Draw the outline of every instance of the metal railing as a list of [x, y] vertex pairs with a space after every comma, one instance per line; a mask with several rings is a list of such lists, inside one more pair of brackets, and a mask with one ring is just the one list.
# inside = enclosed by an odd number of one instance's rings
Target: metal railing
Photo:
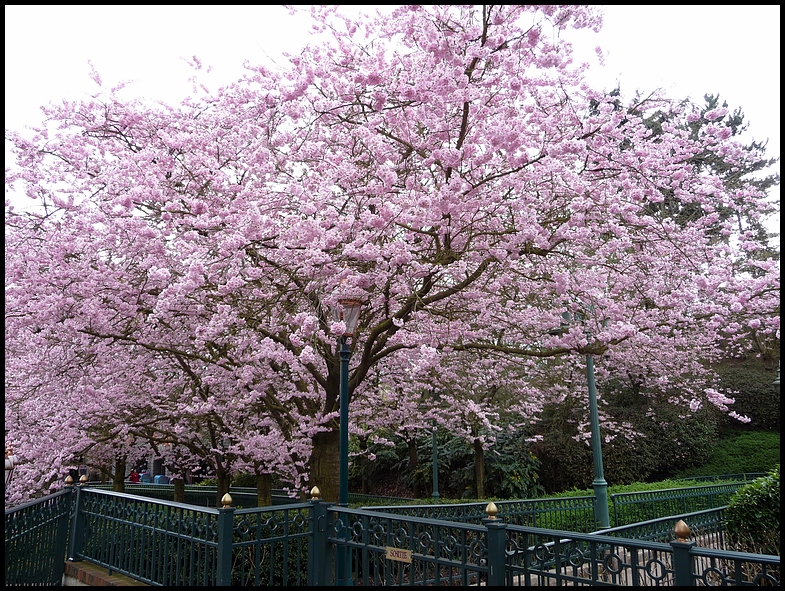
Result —
[[51, 586], [60, 584], [62, 577], [68, 537], [68, 531], [73, 503], [73, 491], [68, 488], [41, 499], [36, 500], [5, 511], [5, 585], [32, 585]]
[[[174, 498], [174, 484], [136, 483], [124, 482], [125, 493], [172, 501]], [[184, 503], [214, 508], [217, 504], [217, 486], [189, 485], [185, 484], [184, 489]], [[229, 491], [235, 506], [244, 507], [256, 507], [258, 503], [258, 494], [256, 488], [250, 487], [230, 487]], [[371, 495], [356, 493], [349, 493], [349, 502], [355, 504], [375, 502], [414, 502], [411, 498]], [[293, 497], [284, 489], [273, 489], [271, 497], [272, 505], [278, 505], [295, 504], [303, 501]], [[93, 482], [86, 482], [84, 486], [100, 490], [112, 490], [112, 484]]]
[[699, 540], [701, 544], [717, 549], [726, 549], [724, 536], [725, 512], [726, 506], [680, 515], [663, 517], [638, 523], [615, 527], [594, 532], [602, 535], [660, 542], [669, 542], [676, 539], [675, 526], [678, 521], [682, 520], [689, 524], [691, 531], [691, 539]]
[[727, 505], [733, 495], [740, 488], [750, 483], [746, 482], [729, 483], [657, 490], [610, 494], [610, 500], [613, 516], [613, 527], [655, 519], [664, 515], [679, 515]]
[[[594, 508], [595, 496], [579, 496], [522, 500], [500, 501], [494, 502], [498, 509], [498, 517], [510, 524], [585, 532], [592, 532], [595, 528]], [[393, 513], [397, 515], [431, 519], [440, 519], [464, 523], [479, 523], [486, 515], [485, 511], [487, 503], [477, 502], [475, 503], [418, 505], [414, 506], [385, 506], [362, 507], [365, 509]]]
[[[441, 585], [469, 586], [492, 581], [490, 556], [504, 557], [504, 534], [480, 524], [463, 523], [386, 513], [375, 511], [314, 503], [317, 521], [325, 523], [314, 535], [314, 553], [318, 556], [332, 556], [336, 565], [340, 556], [345, 556], [346, 562], [343, 572], [351, 573], [351, 584], [364, 586]], [[328, 566], [313, 584], [328, 585], [335, 582]], [[342, 547], [346, 548], [346, 553], [337, 551]]]
[[310, 535], [309, 504], [300, 503], [277, 507], [236, 509], [230, 506], [219, 509], [172, 502], [89, 488], [80, 488], [77, 493], [75, 521], [72, 529], [69, 558], [76, 561], [84, 559], [152, 585], [170, 586], [307, 585], [307, 569], [300, 566], [307, 564], [307, 546]]
[[[324, 509], [325, 532], [314, 536], [314, 552], [322, 555], [341, 547], [346, 547], [344, 571], [352, 573], [351, 582], [356, 585], [485, 585], [511, 586], [534, 585], [557, 586], [561, 585], [674, 586], [706, 584], [698, 581], [719, 581], [733, 585], [751, 585], [761, 583], [779, 585], [779, 557], [700, 548], [686, 524], [685, 537], [663, 542], [639, 540], [597, 533], [580, 533], [506, 524], [502, 519], [486, 518], [480, 524], [462, 523], [327, 505]], [[317, 584], [329, 584], [329, 565], [325, 578]]]
[[738, 481], [742, 481], [749, 482], [765, 476], [768, 474], [765, 472], [759, 472], [755, 473], [744, 473], [728, 474], [705, 476], [698, 476], [673, 479], [672, 482], [704, 482], [729, 481], [733, 482]]
[[[485, 505], [485, 519], [477, 513], [476, 503], [453, 507], [460, 510], [443, 516], [458, 516], [463, 520], [431, 519], [418, 512], [429, 506], [408, 507], [411, 515], [339, 506], [316, 499], [282, 506], [215, 509], [84, 487], [68, 487], [60, 493], [6, 512], [6, 584], [59, 584], [65, 552], [64, 532], [70, 512], [71, 526], [67, 555], [74, 560], [85, 560], [152, 585], [281, 586], [328, 585], [340, 582], [362, 585], [563, 585], [626, 585], [633, 586], [726, 584], [730, 585], [779, 584], [779, 557], [722, 550], [723, 539], [716, 536], [722, 525], [722, 508], [685, 515], [695, 530], [675, 534], [674, 517], [589, 533], [514, 524], [514, 520], [526, 521], [531, 505], [507, 503], [508, 518], [493, 504]], [[48, 555], [55, 573], [42, 578], [41, 554]], [[339, 572], [348, 580], [336, 581], [334, 573]], [[706, 544], [719, 545], [714, 548], [698, 548]]]

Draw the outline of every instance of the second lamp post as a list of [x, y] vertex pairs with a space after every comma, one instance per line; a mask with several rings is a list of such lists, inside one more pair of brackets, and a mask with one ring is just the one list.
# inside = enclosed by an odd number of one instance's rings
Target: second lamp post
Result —
[[[595, 505], [594, 510], [596, 526], [600, 529], [606, 529], [610, 527], [609, 510], [607, 496], [607, 483], [604, 476], [600, 428], [599, 424], [597, 394], [594, 373], [594, 362], [592, 354], [586, 353], [586, 373], [588, 386], [592, 455], [594, 467], [594, 474], [593, 487], [595, 494]], [[566, 311], [561, 315], [563, 319], [560, 326], [549, 331], [551, 335], [559, 335], [569, 330], [569, 326], [574, 320], [583, 323], [587, 320], [586, 314], [579, 312], [573, 315]], [[587, 329], [586, 334], [590, 343], [592, 339], [592, 333]]]

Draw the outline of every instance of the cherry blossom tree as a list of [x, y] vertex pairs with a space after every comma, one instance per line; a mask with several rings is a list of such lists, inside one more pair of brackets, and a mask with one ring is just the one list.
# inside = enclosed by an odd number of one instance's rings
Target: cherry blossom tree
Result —
[[[764, 239], [714, 212], [743, 211], [746, 219], [759, 220], [775, 207], [754, 184], [737, 178], [731, 187], [716, 171], [696, 168], [690, 159], [711, 153], [742, 166], [746, 151], [721, 125], [705, 124], [700, 135], [690, 133], [687, 106], [658, 95], [627, 101], [590, 88], [581, 79], [586, 66], [572, 63], [569, 29], [601, 26], [592, 8], [576, 6], [415, 6], [401, 6], [383, 17], [345, 18], [334, 8], [311, 7], [319, 40], [290, 58], [290, 68], [277, 71], [249, 64], [245, 78], [213, 92], [204, 87], [175, 106], [124, 98], [122, 86], [99, 89], [91, 99], [45, 107], [46, 121], [31, 136], [7, 130], [16, 160], [6, 173], [6, 188], [39, 200], [39, 212], [20, 214], [6, 203], [6, 428], [19, 456], [52, 472], [63, 459], [53, 452], [108, 444], [124, 456], [127, 436], [156, 442], [173, 467], [209, 459], [224, 486], [231, 469], [250, 468], [260, 476], [283, 472], [297, 490], [317, 484], [329, 500], [338, 499], [338, 338], [344, 327], [332, 314], [341, 296], [364, 301], [350, 371], [351, 430], [383, 424], [391, 409], [413, 418], [424, 392], [442, 385], [445, 395], [479, 424], [493, 425], [496, 409], [487, 393], [506, 380], [520, 392], [514, 407], [525, 421], [548, 397], [583, 396], [584, 388], [535, 390], [536, 378], [554, 369], [546, 360], [589, 353], [604, 355], [597, 372], [628, 372], [670, 397], [677, 383], [683, 405], [731, 403], [713, 385], [706, 363], [720, 356], [720, 343], [740, 343], [746, 326], [779, 337], [779, 262], [774, 258], [749, 256], [765, 248]], [[706, 214], [676, 221], [658, 206], [667, 199]], [[566, 310], [586, 319], [551, 335]], [[645, 119], [654, 112], [669, 114], [655, 135]], [[449, 424], [455, 411], [434, 409], [430, 415]], [[702, 115], [711, 123], [727, 114], [719, 107]], [[46, 439], [33, 444], [33, 431], [45, 423]], [[228, 453], [218, 444], [231, 436]]]

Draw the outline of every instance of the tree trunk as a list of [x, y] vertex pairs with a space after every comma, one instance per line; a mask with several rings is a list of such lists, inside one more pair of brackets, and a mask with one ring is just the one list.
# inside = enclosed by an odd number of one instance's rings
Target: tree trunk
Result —
[[272, 476], [268, 473], [256, 475], [257, 501], [257, 507], [265, 507], [273, 505], [272, 498]]
[[178, 502], [185, 503], [185, 482], [184, 478], [180, 476], [175, 476], [172, 481], [174, 496], [173, 498], [174, 502]]
[[327, 501], [337, 503], [339, 499], [339, 446], [340, 440], [337, 426], [334, 430], [317, 433], [313, 438], [313, 450], [310, 461], [310, 477], [309, 482], [311, 487], [317, 486], [321, 493], [321, 498]]
[[362, 494], [370, 494], [370, 487], [369, 480], [367, 476], [367, 465], [369, 464], [369, 460], [364, 456], [362, 459], [363, 468], [361, 474], [361, 490]]
[[218, 508], [222, 507], [222, 499], [225, 494], [229, 493], [230, 481], [230, 474], [224, 469], [223, 465], [219, 464], [216, 472], [217, 492], [217, 506]]
[[125, 492], [124, 482], [126, 467], [126, 459], [124, 458], [116, 458], [115, 460], [113, 480], [113, 486], [112, 490], [115, 492]]
[[474, 446], [475, 474], [476, 482], [477, 498], [482, 500], [485, 496], [484, 480], [485, 476], [484, 453], [481, 441], [478, 439], [474, 439]]
[[422, 495], [421, 484], [417, 476], [418, 460], [417, 448], [415, 439], [412, 439], [407, 442], [408, 446], [409, 460], [409, 469], [413, 479], [412, 493], [414, 498], [421, 498]]
[[361, 493], [364, 494], [369, 494], [370, 487], [368, 477], [367, 475], [370, 463], [367, 456], [368, 446], [368, 441], [367, 437], [360, 437], [359, 440], [360, 449], [362, 453], [360, 459]]

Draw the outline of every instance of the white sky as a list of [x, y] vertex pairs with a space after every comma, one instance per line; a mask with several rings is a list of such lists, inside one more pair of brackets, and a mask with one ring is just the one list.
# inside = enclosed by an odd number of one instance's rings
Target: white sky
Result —
[[[281, 51], [294, 52], [308, 40], [309, 19], [291, 15], [281, 6], [5, 6], [5, 128], [15, 130], [40, 122], [39, 106], [58, 99], [86, 97], [96, 88], [88, 75], [90, 59], [107, 87], [121, 80], [134, 80], [129, 92], [174, 103], [189, 94], [191, 71], [183, 60], [196, 54], [205, 66], [212, 66], [210, 89], [240, 77], [243, 61], [269, 64], [272, 59], [284, 66]], [[719, 93], [732, 110], [741, 106], [750, 123], [749, 137], [769, 141], [769, 156], [778, 157], [780, 153], [780, 6], [713, 6], [606, 6], [604, 29], [598, 34], [586, 32], [573, 37], [580, 59], [596, 64], [593, 48], [598, 44], [608, 53], [604, 69], [598, 66], [589, 77], [596, 86], [612, 89], [619, 81], [625, 93], [662, 87], [674, 98], [691, 97], [699, 101], [705, 93]], [[779, 226], [779, 215], [772, 223]]]

